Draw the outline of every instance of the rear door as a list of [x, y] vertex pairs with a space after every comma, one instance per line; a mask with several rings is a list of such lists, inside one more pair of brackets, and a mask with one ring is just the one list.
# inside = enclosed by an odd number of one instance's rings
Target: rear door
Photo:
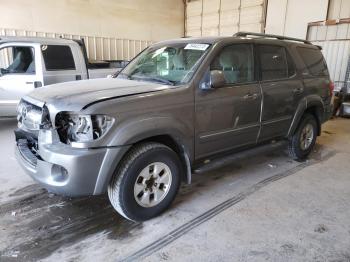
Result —
[[321, 51], [314, 46], [309, 47], [307, 46], [300, 46], [296, 48], [296, 49], [302, 60], [304, 64], [302, 75], [305, 88], [306, 95], [312, 94], [316, 94], [320, 96], [323, 100], [325, 104], [330, 105], [331, 101], [332, 94], [330, 92], [330, 80], [328, 71], [326, 63]]
[[296, 109], [298, 103], [303, 95], [304, 90], [302, 82], [298, 78], [296, 72], [295, 65], [286, 47], [279, 45], [261, 45], [257, 45], [259, 55], [260, 79], [263, 95], [263, 103], [261, 119], [261, 131], [259, 137], [259, 142], [271, 139], [285, 136], [287, 133]]
[[84, 73], [80, 61], [83, 61], [79, 55], [78, 51], [75, 49], [75, 45], [69, 45], [59, 44], [55, 45], [49, 44], [47, 45], [41, 45], [41, 50], [44, 63], [44, 85], [49, 85], [57, 83], [80, 80], [84, 78]]
[[195, 132], [196, 140], [195, 144], [196, 158], [203, 158], [203, 157], [249, 144], [255, 144], [259, 130], [260, 125], [259, 121], [261, 105], [261, 90], [259, 84], [256, 80], [254, 68], [253, 44], [233, 44], [223, 48], [213, 60], [210, 67], [203, 79], [201, 84], [207, 85], [210, 70], [222, 70], [226, 80], [226, 84], [219, 88], [204, 90], [197, 88], [195, 96]]
[[0, 50], [0, 116], [12, 116], [16, 115], [16, 107], [21, 97], [32, 91], [36, 87], [42, 86], [43, 79], [42, 72], [42, 67], [40, 55], [40, 44], [18, 43], [8, 43], [1, 45]]

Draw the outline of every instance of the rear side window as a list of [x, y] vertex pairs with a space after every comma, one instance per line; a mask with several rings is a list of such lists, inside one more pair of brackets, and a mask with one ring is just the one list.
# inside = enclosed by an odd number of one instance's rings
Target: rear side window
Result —
[[312, 49], [310, 48], [298, 47], [297, 50], [301, 57], [307, 69], [311, 75], [316, 76], [323, 76], [328, 75], [328, 70], [323, 56], [320, 50]]
[[260, 63], [261, 75], [262, 81], [271, 80], [283, 79], [291, 77], [295, 74], [295, 69], [294, 64], [290, 56], [287, 52], [285, 48], [280, 46], [266, 45], [260, 45], [259, 48]]
[[73, 55], [70, 47], [69, 46], [59, 45], [44, 45], [41, 47], [45, 65], [46, 69], [46, 70], [50, 71], [61, 70], [75, 70], [75, 65]]

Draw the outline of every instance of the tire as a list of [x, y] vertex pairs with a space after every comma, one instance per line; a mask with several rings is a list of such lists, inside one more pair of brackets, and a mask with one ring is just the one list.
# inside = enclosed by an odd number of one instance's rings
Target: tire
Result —
[[[294, 160], [303, 160], [309, 155], [313, 148], [316, 142], [317, 135], [318, 129], [317, 123], [315, 118], [312, 114], [306, 113], [302, 118], [298, 127], [296, 131], [293, 135], [289, 140], [288, 148], [289, 154]], [[312, 132], [312, 137], [309, 136], [310, 132]], [[306, 144], [305, 140], [309, 141]]]
[[111, 204], [119, 214], [128, 219], [134, 221], [144, 221], [157, 216], [167, 209], [173, 201], [179, 189], [180, 184], [181, 164], [178, 156], [173, 150], [163, 144], [150, 142], [136, 145], [126, 155], [121, 162], [110, 182], [108, 189], [108, 194]]

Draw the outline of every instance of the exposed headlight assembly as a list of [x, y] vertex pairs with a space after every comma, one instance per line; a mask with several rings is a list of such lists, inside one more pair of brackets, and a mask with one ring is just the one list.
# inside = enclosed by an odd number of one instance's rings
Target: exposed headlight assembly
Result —
[[29, 103], [23, 100], [21, 100], [21, 101], [17, 107], [17, 113], [18, 127], [22, 127], [26, 129], [34, 131], [38, 131], [40, 129], [47, 129], [51, 127], [51, 125], [49, 113], [48, 108], [44, 105], [43, 107], [39, 107], [35, 105]]
[[83, 115], [71, 113], [61, 113], [57, 115], [56, 120], [57, 131], [58, 131], [61, 141], [67, 144], [74, 142], [90, 142], [99, 138], [106, 134], [113, 124], [114, 120], [113, 118], [105, 115]]

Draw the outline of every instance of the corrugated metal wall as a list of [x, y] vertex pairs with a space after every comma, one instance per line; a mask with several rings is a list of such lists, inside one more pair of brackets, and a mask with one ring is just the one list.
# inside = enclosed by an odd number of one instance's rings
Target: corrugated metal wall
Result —
[[265, 32], [271, 34], [285, 35], [286, 36], [305, 39], [307, 31], [308, 23], [315, 21], [322, 21], [327, 19], [328, 0], [307, 0], [309, 1], [301, 0], [268, 0], [267, 15], [266, 23]]
[[330, 0], [329, 4], [328, 15], [327, 19], [333, 19], [350, 18], [350, 0]]
[[129, 39], [120, 39], [108, 37], [85, 36], [77, 35], [63, 34], [44, 32], [39, 32], [23, 30], [9, 29], [0, 29], [0, 36], [21, 36], [46, 37], [57, 38], [61, 37], [71, 39], [84, 39], [86, 44], [89, 59], [98, 60], [130, 60], [140, 52], [148, 46], [152, 44], [152, 41]]
[[239, 31], [244, 31], [263, 32], [265, 20], [266, 0], [192, 0], [187, 2], [186, 7], [186, 36], [206, 36], [231, 35]]
[[349, 76], [347, 72], [350, 66], [350, 21], [340, 21], [340, 23], [333, 24], [321, 23], [314, 23], [309, 25], [308, 34], [307, 39], [311, 41], [315, 44], [322, 46], [324, 55], [327, 62], [332, 80], [338, 83], [342, 83], [350, 81]]

